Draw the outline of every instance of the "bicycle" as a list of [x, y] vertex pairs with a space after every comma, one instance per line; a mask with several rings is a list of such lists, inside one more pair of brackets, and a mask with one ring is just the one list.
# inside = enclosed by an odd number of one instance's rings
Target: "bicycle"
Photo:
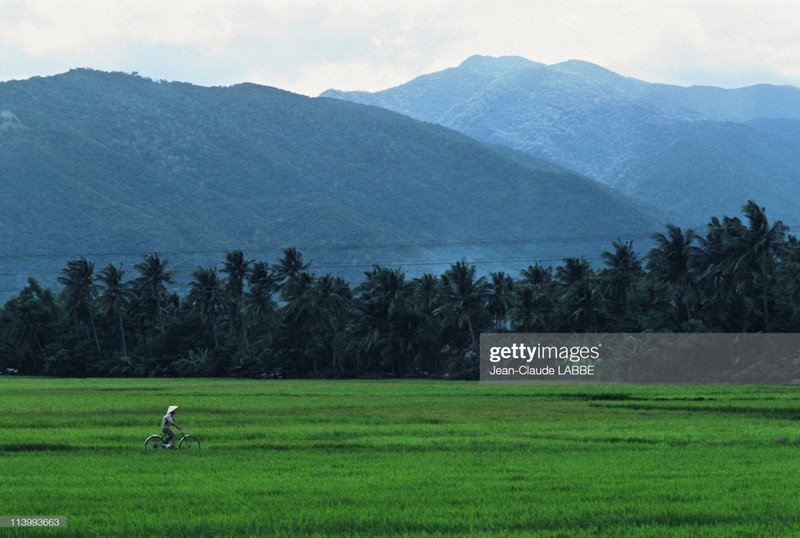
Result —
[[[179, 435], [175, 437], [175, 445], [182, 450], [200, 450], [200, 440], [195, 436], [186, 434], [185, 432], [181, 431]], [[162, 448], [166, 449], [169, 441], [168, 437], [164, 434], [155, 434], [150, 436], [145, 440], [144, 445], [145, 450]]]

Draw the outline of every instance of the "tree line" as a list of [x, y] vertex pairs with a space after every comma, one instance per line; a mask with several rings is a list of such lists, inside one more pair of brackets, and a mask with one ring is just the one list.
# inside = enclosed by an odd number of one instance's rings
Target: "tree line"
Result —
[[288, 247], [276, 263], [250, 260], [239, 250], [228, 252], [220, 267], [198, 267], [183, 297], [172, 291], [177, 279], [166, 260], [154, 253], [145, 255], [130, 275], [114, 263], [99, 269], [85, 258], [68, 261], [61, 272], [59, 292], [44, 288], [34, 279], [0, 310], [0, 363], [1, 371], [60, 376], [185, 376], [304, 377], [425, 376], [477, 378], [477, 344], [481, 332], [796, 332], [800, 326], [800, 244], [781, 221], [770, 224], [764, 209], [751, 200], [742, 209], [743, 217], [712, 218], [703, 234], [671, 225], [653, 236], [652, 248], [642, 257], [635, 251], [633, 241], [616, 240], [602, 255], [602, 266], [596, 268], [585, 258], [569, 257], [555, 268], [534, 263], [515, 276], [501, 271], [479, 276], [475, 264], [460, 260], [438, 275], [428, 273], [411, 279], [402, 270], [374, 265], [356, 286], [333, 274], [315, 274], [298, 250]]

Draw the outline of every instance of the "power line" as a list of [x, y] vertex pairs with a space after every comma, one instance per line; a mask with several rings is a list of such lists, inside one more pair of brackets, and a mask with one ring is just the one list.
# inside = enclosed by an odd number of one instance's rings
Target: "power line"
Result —
[[[501, 238], [469, 239], [449, 241], [413, 241], [370, 243], [360, 243], [333, 245], [317, 244], [278, 244], [256, 247], [250, 247], [229, 249], [217, 248], [185, 250], [169, 250], [156, 248], [143, 250], [129, 251], [83, 252], [79, 256], [86, 257], [134, 257], [157, 253], [161, 255], [193, 256], [215, 254], [225, 254], [234, 250], [240, 250], [248, 252], [267, 252], [280, 251], [287, 248], [294, 248], [300, 251], [307, 250], [315, 250], [336, 251], [401, 248], [428, 248], [488, 246], [536, 245], [566, 242], [571, 243], [612, 241], [618, 237], [628, 240], [651, 239], [651, 234], [615, 234], [571, 235], [541, 236], [534, 238]], [[0, 253], [0, 260], [25, 259], [71, 258], [77, 255], [73, 252], [11, 253]]]
[[[538, 245], [557, 243], [605, 242], [617, 239], [650, 241], [655, 233], [642, 233], [616, 232], [612, 233], [573, 235], [575, 234], [538, 236], [534, 238], [504, 238], [463, 239], [447, 241], [437, 240], [331, 244], [309, 243], [278, 243], [267, 245], [239, 248], [214, 248], [185, 250], [181, 249], [164, 249], [154, 248], [134, 250], [90, 251], [79, 254], [85, 257], [135, 257], [155, 253], [162, 255], [193, 256], [228, 253], [233, 250], [240, 250], [250, 252], [267, 252], [280, 251], [287, 248], [294, 248], [298, 250], [333, 251], [402, 248], [428, 248], [486, 246]], [[54, 258], [58, 259], [76, 257], [76, 251], [66, 252], [12, 253], [0, 253], [0, 260]], [[789, 226], [800, 228], [800, 224]]]
[[[139, 257], [154, 253], [167, 256], [195, 256], [217, 254], [225, 254], [233, 250], [239, 250], [258, 253], [280, 251], [287, 248], [294, 248], [300, 251], [306, 250], [321, 251], [341, 251], [409, 248], [408, 249], [483, 246], [541, 245], [559, 243], [605, 242], [617, 239], [648, 241], [652, 240], [653, 233], [641, 233], [618, 232], [614, 233], [550, 235], [524, 238], [479, 238], [444, 241], [440, 240], [334, 244], [306, 243], [278, 243], [253, 247], [235, 248], [179, 249], [164, 249], [154, 248], [134, 250], [92, 251], [84, 252], [80, 255], [84, 257]], [[71, 258], [76, 256], [76, 251], [68, 252], [11, 253], [0, 253], [0, 260], [26, 259]], [[800, 225], [791, 225], [790, 227], [800, 227]]]

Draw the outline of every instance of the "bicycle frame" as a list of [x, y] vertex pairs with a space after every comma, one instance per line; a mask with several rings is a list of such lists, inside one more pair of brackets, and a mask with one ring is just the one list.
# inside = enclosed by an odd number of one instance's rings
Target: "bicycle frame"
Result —
[[[200, 440], [195, 436], [188, 435], [182, 430], [180, 434], [175, 436], [174, 444], [169, 448], [188, 449], [200, 449]], [[144, 445], [145, 449], [152, 448], [164, 448], [166, 449], [169, 442], [168, 436], [161, 434], [155, 434], [150, 436], [145, 440]]]

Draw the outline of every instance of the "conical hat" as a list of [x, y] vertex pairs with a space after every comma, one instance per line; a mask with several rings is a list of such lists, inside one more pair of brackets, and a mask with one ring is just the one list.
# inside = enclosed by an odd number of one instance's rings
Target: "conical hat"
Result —
[[178, 408], [178, 406], [173, 405], [168, 407], [167, 414], [171, 414], [175, 412]]

